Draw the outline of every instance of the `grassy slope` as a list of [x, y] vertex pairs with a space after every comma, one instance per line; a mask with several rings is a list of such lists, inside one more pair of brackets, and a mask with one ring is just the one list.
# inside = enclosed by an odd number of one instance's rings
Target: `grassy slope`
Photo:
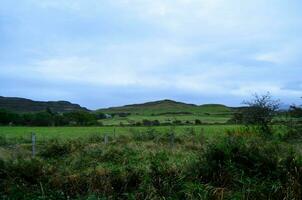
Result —
[[188, 104], [180, 102], [178, 102], [170, 100], [161, 100], [163, 101], [147, 102], [149, 103], [138, 104], [128, 105], [120, 107], [114, 107], [105, 109], [101, 109], [97, 111], [102, 112], [110, 114], [111, 113], [117, 113], [121, 112], [135, 114], [144, 115], [159, 114], [171, 112], [189, 112], [194, 114], [215, 113], [220, 113], [229, 112], [232, 110], [231, 109], [223, 105], [217, 104], [208, 104], [199, 106], [192, 104]]
[[12, 112], [17, 112], [21, 113], [28, 112], [37, 112], [44, 111], [48, 108], [55, 112], [61, 112], [80, 111], [87, 111], [89, 110], [85, 108], [80, 106], [81, 105], [71, 103], [67, 101], [34, 101], [29, 99], [13, 97], [4, 97], [0, 96], [0, 109], [3, 109], [8, 110]]
[[192, 104], [187, 104], [170, 100], [162, 100], [164, 101], [147, 102], [149, 103], [128, 105], [120, 107], [114, 107], [105, 109], [101, 109], [96, 112], [100, 112], [109, 114], [118, 113], [130, 113], [129, 117], [119, 117], [115, 116], [113, 119], [101, 120], [106, 125], [117, 125], [121, 123], [126, 124], [141, 121], [144, 119], [153, 120], [158, 120], [161, 122], [170, 122], [175, 120], [179, 120], [183, 122], [188, 121], [193, 122], [198, 119], [206, 123], [223, 123], [227, 121], [232, 115], [234, 109], [218, 104], [208, 104], [199, 106]]

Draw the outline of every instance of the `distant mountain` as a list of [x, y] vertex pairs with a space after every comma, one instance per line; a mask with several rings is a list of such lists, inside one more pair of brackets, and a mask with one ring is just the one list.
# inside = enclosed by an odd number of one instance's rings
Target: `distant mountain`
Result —
[[119, 107], [109, 107], [111, 108], [101, 109], [97, 110], [97, 112], [101, 112], [109, 114], [114, 113], [128, 113], [135, 114], [146, 115], [171, 114], [186, 114], [186, 113], [190, 114], [194, 114], [217, 113], [227, 113], [232, 112], [232, 109], [224, 105], [218, 104], [207, 104], [198, 106], [198, 105], [193, 104], [189, 104], [166, 99], [166, 100], [155, 101], [146, 103], [138, 104], [127, 105]]
[[3, 109], [8, 110], [14, 112], [35, 112], [44, 111], [48, 108], [49, 108], [54, 112], [61, 112], [80, 111], [88, 111], [88, 109], [80, 106], [81, 105], [71, 103], [67, 101], [34, 101], [29, 99], [13, 97], [1, 97], [0, 95], [0, 109]]

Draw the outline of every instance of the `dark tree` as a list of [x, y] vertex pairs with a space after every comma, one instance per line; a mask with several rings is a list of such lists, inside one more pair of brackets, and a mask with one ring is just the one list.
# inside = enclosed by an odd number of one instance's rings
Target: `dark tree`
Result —
[[142, 122], [143, 126], [152, 126], [153, 125], [152, 121], [145, 119], [143, 119]]
[[153, 126], [159, 126], [160, 124], [159, 120], [154, 120], [153, 122]]
[[201, 120], [197, 119], [195, 119], [195, 125], [201, 125], [202, 124]]
[[247, 125], [253, 125], [251, 126], [257, 128], [259, 132], [266, 135], [270, 135], [272, 132], [270, 125], [279, 108], [280, 102], [279, 104], [279, 100], [274, 100], [270, 94], [271, 93], [266, 93], [268, 94], [262, 95], [255, 94], [252, 100], [248, 101], [244, 101], [243, 104], [247, 105], [248, 107], [242, 110], [242, 118], [243, 122]]
[[49, 126], [53, 125], [53, 117], [50, 113], [46, 112], [39, 112], [34, 115], [34, 120], [32, 125], [37, 126]]
[[96, 115], [93, 114], [88, 112], [82, 111], [73, 111], [75, 112], [65, 113], [64, 112], [64, 117], [68, 120], [70, 124], [73, 124], [79, 126], [83, 126], [96, 125], [97, 123], [97, 119]]
[[20, 123], [21, 120], [19, 115], [15, 113], [10, 112], [2, 109], [0, 109], [0, 125], [3, 125], [16, 124]]

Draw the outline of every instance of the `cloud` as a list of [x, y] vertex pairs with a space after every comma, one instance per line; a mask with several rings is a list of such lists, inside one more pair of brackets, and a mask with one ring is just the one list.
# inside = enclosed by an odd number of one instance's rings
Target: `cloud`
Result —
[[[144, 100], [159, 98], [177, 98], [189, 101], [197, 101], [198, 98], [218, 102], [219, 100], [234, 104], [240, 103], [242, 99], [255, 92], [262, 93], [268, 91], [289, 101], [295, 101], [302, 91], [300, 87], [294, 86], [300, 80], [301, 66], [300, 50], [302, 43], [302, 31], [301, 14], [298, 8], [302, 6], [300, 2], [295, 0], [290, 4], [280, 0], [266, 0], [246, 1], [232, 0], [228, 1], [218, 0], [123, 0], [109, 1], [87, 0], [67, 0], [63, 2], [58, 0], [29, 0], [23, 1], [5, 0], [0, 8], [1, 18], [0, 31], [1, 41], [0, 48], [0, 78], [9, 82], [32, 81], [44, 87], [35, 87], [31, 84], [25, 84], [21, 91], [16, 90], [16, 85], [8, 84], [0, 88], [4, 94], [15, 94], [14, 96], [29, 94], [33, 97], [39, 96], [37, 92], [40, 88], [44, 96], [50, 91], [49, 96], [53, 95], [53, 91], [58, 91], [57, 96], [84, 101], [84, 96], [93, 97], [89, 94], [103, 92], [109, 99], [101, 98], [102, 102], [94, 102], [92, 106], [109, 105], [111, 101], [122, 103], [131, 93], [131, 100], [139, 99]], [[92, 88], [88, 95], [88, 88]]]
[[277, 49], [267, 52], [266, 52], [256, 55], [255, 59], [261, 61], [265, 61], [270, 62], [276, 64], [282, 64], [289, 65], [288, 67], [292, 67], [289, 64], [291, 64], [295, 62], [300, 62], [300, 58], [299, 49], [300, 49], [302, 45], [302, 41], [301, 39], [297, 40], [291, 39], [293, 40], [288, 40], [284, 43], [278, 44], [280, 45]]

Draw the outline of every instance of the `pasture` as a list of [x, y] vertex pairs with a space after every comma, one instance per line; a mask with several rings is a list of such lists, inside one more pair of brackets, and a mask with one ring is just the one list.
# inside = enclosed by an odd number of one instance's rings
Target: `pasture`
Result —
[[38, 140], [57, 139], [70, 139], [85, 138], [97, 135], [102, 136], [107, 135], [111, 136], [126, 135], [131, 134], [136, 131], [140, 131], [142, 132], [150, 130], [155, 130], [159, 134], [164, 133], [168, 133], [172, 130], [177, 135], [183, 135], [193, 130], [196, 134], [203, 133], [205, 136], [212, 137], [216, 136], [225, 132], [225, 130], [236, 129], [240, 127], [239, 125], [201, 125], [199, 126], [165, 126], [143, 127], [117, 127], [113, 126], [101, 127], [7, 127], [0, 127], [0, 137], [4, 137], [8, 139], [16, 139], [29, 138], [32, 132], [36, 134]]

